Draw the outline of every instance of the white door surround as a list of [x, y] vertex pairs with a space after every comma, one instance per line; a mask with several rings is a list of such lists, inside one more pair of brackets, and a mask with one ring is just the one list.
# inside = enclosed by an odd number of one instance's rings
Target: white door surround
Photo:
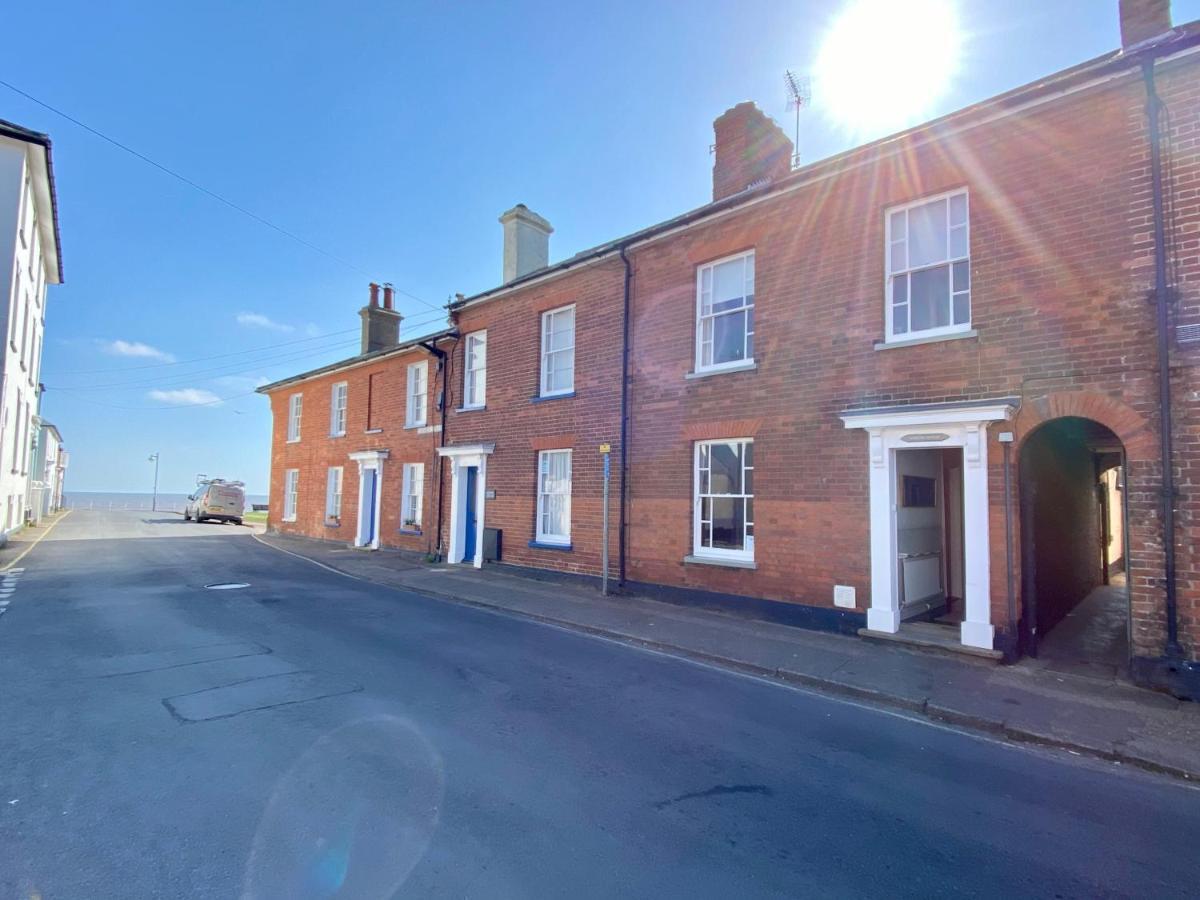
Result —
[[869, 464], [871, 573], [871, 604], [867, 613], [867, 628], [895, 634], [900, 628], [896, 531], [896, 450], [906, 449], [960, 447], [963, 451], [964, 617], [959, 631], [963, 645], [992, 650], [995, 630], [990, 617], [990, 557], [988, 501], [987, 424], [1012, 418], [1017, 402], [1013, 397], [987, 401], [901, 406], [844, 411], [841, 416], [846, 428], [862, 428], [868, 432]]
[[[476, 443], [463, 445], [438, 447], [438, 455], [450, 459], [451, 469], [451, 483], [450, 524], [448, 558], [449, 562], [468, 562], [481, 569], [483, 563], [483, 537], [485, 514], [487, 457], [494, 451], [495, 443]], [[475, 554], [473, 560], [461, 560], [463, 549], [466, 545], [466, 485], [465, 470], [470, 467], [477, 467], [475, 504], [476, 514]]]
[[[350, 453], [349, 458], [358, 463], [359, 479], [359, 512], [357, 518], [357, 529], [354, 543], [356, 547], [367, 547], [371, 549], [379, 549], [380, 543], [382, 500], [382, 476], [383, 462], [389, 455], [389, 450], [369, 450]], [[374, 524], [370, 541], [365, 540], [364, 530], [365, 522], [362, 501], [366, 480], [365, 474], [368, 470], [372, 471], [375, 479], [374, 502], [373, 506]]]

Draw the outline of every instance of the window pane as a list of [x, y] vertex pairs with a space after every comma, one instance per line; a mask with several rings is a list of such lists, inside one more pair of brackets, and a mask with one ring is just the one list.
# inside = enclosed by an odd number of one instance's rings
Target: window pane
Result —
[[740, 550], [744, 547], [744, 501], [740, 499], [714, 498], [712, 502], [711, 546], [718, 549]]
[[889, 272], [895, 272], [902, 271], [907, 268], [905, 256], [906, 246], [905, 242], [893, 242], [890, 247], [890, 259]]
[[951, 230], [950, 235], [950, 257], [964, 257], [968, 255], [967, 228], [963, 226]]
[[937, 268], [911, 273], [911, 328], [914, 332], [950, 325], [949, 280], [949, 266], [941, 266]]
[[745, 359], [745, 340], [746, 320], [744, 310], [714, 317], [713, 322], [714, 344], [712, 364], [717, 364]]
[[718, 494], [741, 494], [741, 461], [739, 451], [739, 445], [719, 444], [711, 444], [711, 493]]
[[965, 261], [953, 263], [952, 271], [953, 285], [952, 291], [959, 292], [969, 290], [970, 284], [969, 263]]
[[909, 210], [909, 266], [914, 268], [944, 261], [947, 257], [947, 204], [944, 199]]
[[949, 222], [950, 226], [962, 225], [966, 223], [967, 219], [967, 198], [965, 194], [959, 194], [950, 198], [950, 218]]
[[908, 332], [908, 306], [899, 306], [893, 308], [893, 326], [892, 330], [894, 334], [900, 335]]
[[908, 275], [901, 275], [893, 278], [892, 285], [892, 297], [893, 303], [898, 305], [907, 303], [908, 299]]
[[[748, 468], [752, 468], [754, 464], [753, 461], [753, 442], [748, 442], [741, 445], [743, 464]], [[744, 493], [751, 493], [748, 489]]]
[[970, 320], [970, 295], [966, 292], [954, 295], [953, 302], [953, 308], [954, 324], [968, 324]]
[[891, 233], [890, 237], [892, 241], [901, 241], [905, 239], [906, 233], [906, 212], [902, 210], [891, 213], [890, 220]]
[[[713, 305], [715, 309], [727, 308], [740, 305], [740, 301], [745, 295], [745, 264], [744, 259], [737, 259], [714, 267]], [[739, 301], [734, 304], [730, 301]]]

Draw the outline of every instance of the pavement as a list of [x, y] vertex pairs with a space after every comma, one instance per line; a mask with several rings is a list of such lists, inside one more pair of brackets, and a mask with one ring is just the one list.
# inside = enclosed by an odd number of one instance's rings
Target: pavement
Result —
[[516, 615], [345, 576], [266, 546], [244, 530], [144, 515], [76, 511], [67, 516], [1, 579], [8, 604], [0, 632], [0, 897], [685, 897], [1193, 896], [1200, 790], [1184, 781], [1045, 747], [1021, 746], [780, 681]]
[[602, 597], [594, 587], [569, 579], [539, 576], [504, 566], [473, 567], [430, 565], [398, 551], [365, 552], [334, 543], [270, 534], [260, 538], [271, 545], [355, 577], [445, 599], [503, 611], [568, 628], [894, 708], [1018, 741], [1042, 744], [1189, 779], [1200, 780], [1200, 706], [1140, 688], [1116, 675], [1116, 666], [1096, 666], [1094, 674], [1079, 674], [1086, 666], [1059, 667], [1053, 660], [1027, 660], [1009, 667], [970, 657], [955, 657], [747, 619], [708, 610], [665, 603], [632, 594]]

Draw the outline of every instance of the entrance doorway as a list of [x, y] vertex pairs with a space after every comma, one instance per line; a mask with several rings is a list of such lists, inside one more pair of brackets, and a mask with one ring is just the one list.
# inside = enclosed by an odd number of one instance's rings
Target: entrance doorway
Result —
[[380, 545], [381, 489], [384, 462], [390, 453], [386, 450], [370, 450], [351, 453], [349, 457], [358, 464], [359, 476], [358, 510], [356, 534], [354, 545], [361, 548], [378, 549]]
[[465, 508], [464, 541], [462, 557], [459, 561], [473, 561], [476, 554], [478, 516], [477, 511], [477, 498], [478, 466], [466, 466], [463, 470], [465, 481], [465, 494], [464, 498]]
[[1126, 667], [1129, 657], [1129, 606], [1127, 581], [1125, 453], [1121, 441], [1109, 428], [1089, 418], [1065, 417], [1042, 424], [1023, 441], [1019, 457], [1021, 504], [1022, 607], [1021, 634], [1026, 653], [1045, 660], [1050, 668], [1082, 674], [1116, 675]]
[[479, 569], [483, 564], [483, 532], [487, 491], [487, 461], [495, 446], [492, 442], [463, 445], [454, 445], [438, 448], [439, 456], [449, 459], [451, 488], [449, 543], [447, 554], [448, 561], [473, 565]]
[[964, 618], [963, 454], [960, 447], [897, 450], [895, 463], [896, 483], [895, 545], [897, 552], [897, 577], [901, 621], [906, 622], [916, 620], [927, 621], [958, 628]]

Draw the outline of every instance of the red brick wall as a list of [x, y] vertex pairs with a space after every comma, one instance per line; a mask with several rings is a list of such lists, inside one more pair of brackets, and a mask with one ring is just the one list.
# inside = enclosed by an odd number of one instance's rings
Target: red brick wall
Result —
[[[868, 148], [844, 160], [840, 173], [635, 249], [632, 311], [629, 575], [630, 579], [829, 607], [835, 583], [855, 586], [860, 611], [870, 605], [867, 435], [845, 429], [837, 414], [850, 407], [1018, 396], [1022, 407], [1013, 422], [993, 425], [989, 434], [992, 621], [1007, 630], [1002, 431], [1014, 431], [1014, 546], [1020, 547], [1017, 464], [1022, 440], [1043, 421], [1068, 414], [1096, 419], [1122, 438], [1128, 458], [1128, 545], [1136, 653], [1152, 656], [1162, 653], [1163, 607], [1158, 428], [1149, 203], [1143, 86], [1135, 72], [1115, 82], [928, 142]], [[611, 443], [614, 469], [610, 558], [616, 567], [623, 267], [610, 258], [457, 312], [460, 333], [488, 330], [487, 409], [461, 412], [464, 340], [449, 343], [448, 443], [496, 442], [488, 465], [485, 525], [503, 529], [505, 562], [594, 575], [600, 567], [601, 443]], [[345, 457], [350, 450], [386, 446], [382, 534], [386, 544], [427, 550], [436, 516], [436, 436], [404, 431], [404, 365], [424, 355], [418, 351], [305, 384], [304, 440], [285, 443], [287, 387], [273, 393], [274, 426], [271, 523], [278, 529], [350, 541], [356, 512], [357, 467]], [[965, 186], [970, 193], [973, 338], [876, 350], [884, 335], [884, 211], [889, 206]], [[756, 565], [753, 571], [684, 564], [692, 548], [693, 442], [710, 436], [755, 438]], [[1163, 67], [1159, 88], [1171, 111], [1173, 272], [1178, 323], [1200, 322], [1200, 78], [1191, 62]], [[696, 266], [748, 248], [756, 251], [756, 370], [693, 379]], [[1173, 367], [1179, 495], [1180, 624], [1193, 657], [1200, 631], [1200, 384], [1194, 347], [1176, 347]], [[533, 548], [538, 449], [573, 448], [572, 552]], [[540, 312], [576, 303], [576, 396], [538, 402]], [[400, 462], [426, 461], [425, 536], [398, 535]], [[336, 461], [346, 467], [343, 525], [324, 526], [324, 468]], [[348, 437], [328, 439], [329, 385], [342, 378], [350, 381]], [[366, 374], [380, 371], [388, 399], [377, 407], [384, 433], [364, 435]], [[279, 522], [283, 470], [301, 469], [300, 516], [294, 526]], [[449, 541], [450, 487], [446, 465], [443, 546]], [[430, 422], [441, 379], [431, 358]]]
[[[1158, 484], [1153, 308], [1148, 302], [1147, 183], [1142, 84], [1136, 73], [1118, 82], [922, 145], [909, 142], [896, 154], [855, 167], [850, 159], [840, 174], [635, 250], [631, 437], [630, 578], [831, 607], [834, 584], [854, 585], [861, 610], [870, 603], [866, 434], [843, 427], [836, 414], [847, 407], [1017, 396], [1026, 406], [1016, 423], [994, 425], [989, 439], [993, 623], [1006, 627], [1003, 472], [997, 432], [1015, 429], [1018, 441], [1050, 412], [1091, 415], [1123, 437], [1129, 456], [1132, 573], [1137, 652], [1161, 653], [1161, 530], [1156, 508]], [[978, 337], [876, 351], [884, 336], [884, 211], [889, 206], [964, 186], [970, 190], [972, 321]], [[692, 545], [692, 444], [700, 436], [755, 437], [756, 571], [684, 564]], [[703, 262], [748, 249], [756, 250], [756, 371], [685, 379], [694, 366], [695, 270]], [[1196, 304], [1196, 67], [1162, 76], [1162, 89], [1175, 114], [1177, 209], [1185, 308]], [[1200, 444], [1193, 368], [1176, 389], [1188, 418], [1179, 427], [1184, 456]], [[1195, 641], [1197, 585], [1194, 510], [1182, 593]], [[1188, 463], [1190, 477], [1200, 476], [1200, 463]]]
[[[359, 469], [348, 454], [362, 450], [388, 449], [378, 487], [381, 492], [380, 543], [385, 546], [428, 553], [435, 545], [437, 433], [422, 433], [404, 427], [407, 364], [428, 359], [430, 388], [427, 419], [432, 427], [439, 421], [435, 406], [437, 393], [436, 360], [423, 350], [415, 350], [278, 389], [270, 393], [273, 418], [272, 457], [268, 525], [279, 532], [352, 543], [356, 537], [359, 505]], [[421, 534], [401, 532], [402, 464], [425, 463], [424, 507]], [[341, 522], [334, 526], [325, 521], [327, 469], [332, 466], [343, 466], [343, 494]], [[344, 381], [348, 384], [346, 434], [340, 437], [330, 437], [330, 405], [333, 384]], [[296, 521], [282, 521], [284, 477], [287, 469], [300, 471]], [[287, 443], [289, 397], [297, 392], [303, 395], [300, 442]], [[367, 403], [368, 379], [374, 373], [373, 393], [373, 433], [367, 432]]]
[[[504, 562], [577, 573], [601, 573], [602, 463], [599, 445], [611, 444], [613, 473], [610, 502], [610, 572], [616, 572], [617, 550], [618, 477], [621, 344], [624, 269], [619, 260], [608, 259], [541, 285], [530, 285], [493, 301], [467, 306], [457, 314], [457, 326], [463, 338], [452, 351], [450, 407], [447, 435], [449, 445], [495, 441], [495, 449], [487, 463], [487, 488], [496, 494], [485, 503], [485, 525], [502, 529]], [[572, 449], [571, 552], [528, 547], [535, 532], [538, 450]], [[540, 389], [540, 333], [542, 312], [575, 303], [575, 396], [535, 401]], [[457, 411], [462, 407], [465, 335], [487, 329], [487, 389], [485, 410]], [[449, 468], [447, 464], [444, 539], [449, 542]]]

